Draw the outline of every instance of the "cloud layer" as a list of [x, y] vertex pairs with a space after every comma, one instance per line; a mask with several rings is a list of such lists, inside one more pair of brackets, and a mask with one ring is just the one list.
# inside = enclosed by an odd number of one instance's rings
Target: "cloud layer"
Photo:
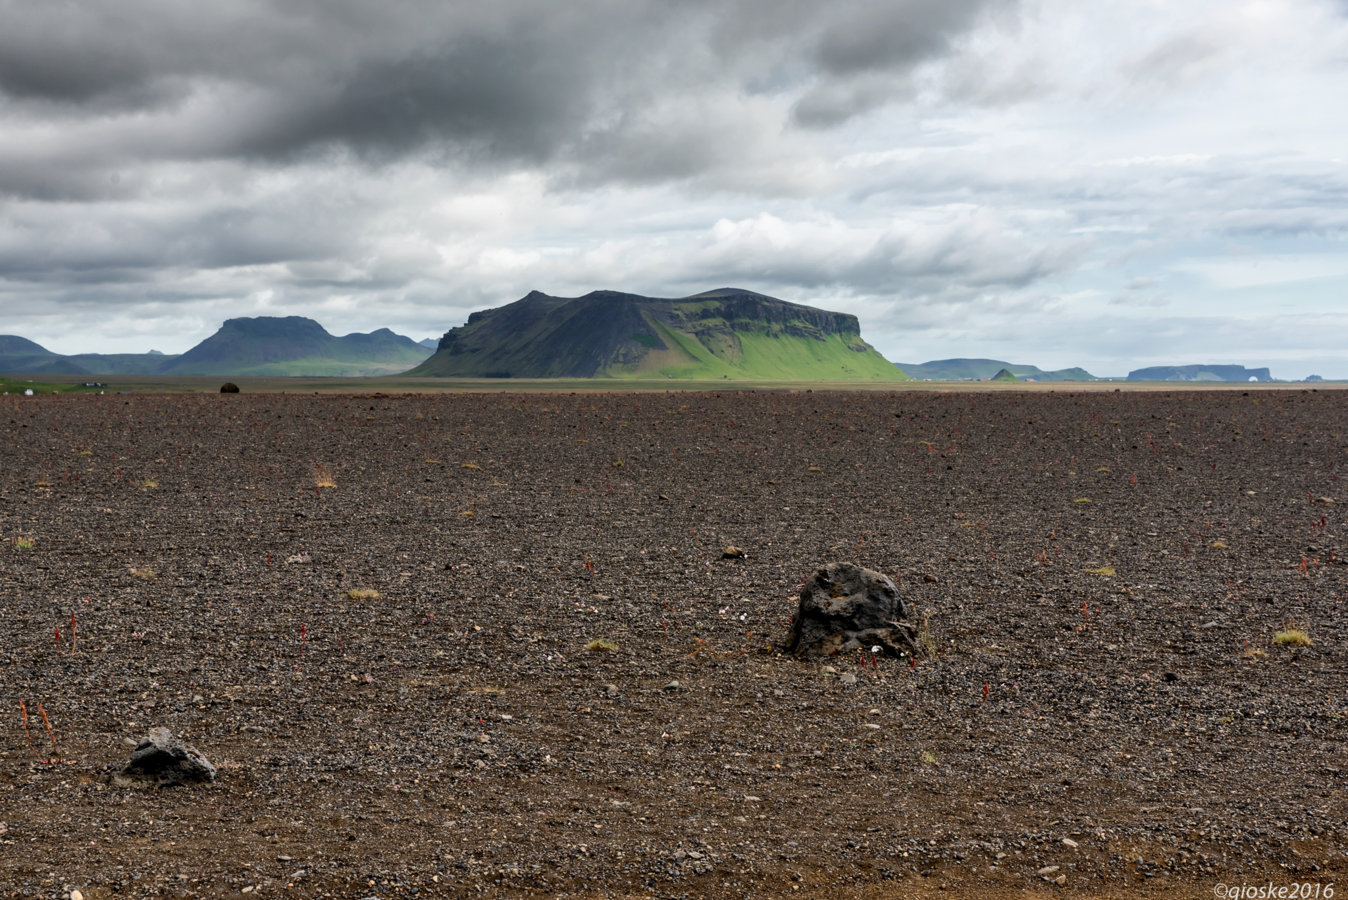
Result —
[[1059, 0], [783, 0], [450, 4], [413, 0], [374, 6], [349, 0], [247, 2], [192, 8], [168, 1], [0, 3], [0, 333], [21, 333], [60, 351], [186, 349], [232, 315], [309, 314], [337, 333], [388, 326], [417, 337], [442, 333], [474, 309], [508, 302], [535, 288], [559, 295], [608, 288], [672, 295], [731, 284], [859, 314], [865, 335], [893, 360], [991, 354], [1046, 366], [1081, 364], [1103, 375], [1150, 363], [1227, 362], [1272, 366], [1279, 377], [1348, 377], [1346, 350], [1313, 326], [1342, 307], [1348, 210], [1347, 129], [1335, 111], [1348, 83], [1348, 9], [1331, 1], [1072, 4]]

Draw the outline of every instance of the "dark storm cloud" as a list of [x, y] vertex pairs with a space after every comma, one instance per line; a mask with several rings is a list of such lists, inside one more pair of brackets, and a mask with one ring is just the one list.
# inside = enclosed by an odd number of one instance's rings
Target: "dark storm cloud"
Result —
[[217, 129], [215, 143], [142, 145], [142, 154], [286, 156], [332, 143], [379, 155], [413, 152], [432, 142], [515, 157], [538, 158], [563, 133], [567, 121], [582, 121], [592, 94], [592, 68], [578, 33], [589, 30], [601, 47], [601, 29], [563, 11], [534, 17], [525, 7], [396, 3], [377, 11], [341, 4], [256, 6], [248, 13], [205, 6], [191, 23], [177, 6], [134, 0], [91, 10], [41, 6], [20, 16], [11, 9], [0, 15], [0, 88], [12, 113], [27, 120], [122, 117], [122, 130], [135, 129], [130, 115], [185, 118], [195, 101], [235, 127]]
[[[0, 6], [0, 20], [5, 24], [0, 34], [0, 91], [14, 99], [75, 106], [106, 105], [109, 98], [120, 98], [111, 104], [113, 108], [143, 106], [152, 101], [156, 54], [143, 52], [150, 49], [121, 41], [114, 44], [101, 42], [100, 36], [106, 34], [105, 10], [83, 9], [74, 3], [27, 4], [9, 1]], [[118, 36], [131, 37], [129, 32]]]
[[[895, 86], [870, 74], [890, 75], [942, 51], [992, 0], [904, 0], [767, 4], [761, 2], [668, 4], [635, 2], [446, 4], [421, 0], [374, 6], [352, 2], [224, 4], [188, 7], [165, 0], [128, 0], [114, 4], [50, 3], [0, 6], [0, 113], [30, 124], [107, 119], [106, 129], [132, 143], [147, 119], [176, 120], [179, 128], [201, 128], [201, 117], [215, 117], [214, 126], [196, 140], [172, 140], [153, 130], [133, 150], [143, 158], [275, 157], [281, 159], [335, 145], [382, 160], [427, 151], [455, 158], [533, 163], [562, 159], [583, 166], [594, 141], [622, 144], [628, 128], [652, 130], [647, 108], [672, 96], [761, 90], [801, 99], [797, 120], [814, 127], [841, 121], [895, 97]], [[676, 178], [688, 161], [677, 153]]]
[[907, 67], [947, 50], [952, 38], [967, 29], [981, 11], [991, 5], [988, 0], [871, 0], [857, 4], [838, 4], [834, 15], [821, 31], [812, 54], [823, 71], [831, 75], [848, 75], [864, 71]]
[[912, 93], [906, 76], [916, 65], [948, 51], [956, 37], [969, 29], [979, 16], [990, 9], [1010, 5], [996, 0], [876, 0], [838, 7], [822, 28], [810, 53], [817, 66], [817, 82], [799, 98], [792, 112], [796, 123], [808, 128], [831, 128]]
[[250, 155], [281, 156], [329, 144], [343, 145], [376, 159], [394, 157], [436, 145], [456, 156], [484, 156], [508, 160], [543, 161], [553, 154], [556, 138], [573, 122], [584, 117], [587, 102], [577, 69], [558, 57], [538, 53], [521, 40], [504, 43], [483, 40], [416, 58], [371, 61], [347, 74], [339, 85], [318, 88], [301, 103], [288, 104], [284, 114], [241, 140], [236, 151]]

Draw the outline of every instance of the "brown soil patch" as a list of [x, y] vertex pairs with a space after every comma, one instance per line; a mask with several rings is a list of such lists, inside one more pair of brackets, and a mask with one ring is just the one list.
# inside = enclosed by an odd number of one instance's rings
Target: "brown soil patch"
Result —
[[[1348, 462], [1348, 410], [1342, 393], [1287, 391], [1166, 393], [824, 393], [115, 396], [0, 398], [6, 443], [0, 488], [0, 892], [8, 896], [262, 896], [887, 897], [1212, 897], [1215, 886], [1344, 881], [1348, 718], [1342, 470]], [[828, 561], [849, 561], [896, 576], [935, 654], [923, 660], [801, 662], [778, 654], [802, 579]], [[166, 726], [218, 766], [220, 780], [201, 787], [126, 789], [104, 781], [151, 726]], [[1274, 646], [1275, 631], [1304, 629], [1311, 646]], [[61, 759], [52, 756], [37, 706], [48, 713]]]

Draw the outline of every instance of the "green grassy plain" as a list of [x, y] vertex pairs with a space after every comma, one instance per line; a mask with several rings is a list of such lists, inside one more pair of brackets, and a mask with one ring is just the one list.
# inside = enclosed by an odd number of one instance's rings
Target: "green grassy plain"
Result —
[[76, 376], [42, 376], [44, 380], [30, 379], [20, 375], [0, 376], [0, 394], [23, 394], [30, 389], [36, 394], [71, 393], [96, 393], [107, 388], [85, 387], [85, 382], [94, 380], [89, 376], [79, 376], [79, 380], [71, 381]]

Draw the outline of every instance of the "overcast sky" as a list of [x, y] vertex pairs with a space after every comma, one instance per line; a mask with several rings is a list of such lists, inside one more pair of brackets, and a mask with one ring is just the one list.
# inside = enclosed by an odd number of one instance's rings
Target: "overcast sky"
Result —
[[860, 317], [863, 336], [893, 362], [974, 355], [1117, 376], [1142, 365], [1217, 362], [1271, 367], [1276, 378], [1348, 377], [1348, 0], [681, 0], [382, 0], [235, 0], [210, 4], [163, 0], [0, 0], [0, 333], [21, 334], [57, 352], [184, 352], [232, 316], [309, 315], [335, 334], [387, 327], [421, 340], [463, 323], [469, 311], [508, 303], [535, 289], [565, 297], [605, 288], [666, 297], [733, 285]]

